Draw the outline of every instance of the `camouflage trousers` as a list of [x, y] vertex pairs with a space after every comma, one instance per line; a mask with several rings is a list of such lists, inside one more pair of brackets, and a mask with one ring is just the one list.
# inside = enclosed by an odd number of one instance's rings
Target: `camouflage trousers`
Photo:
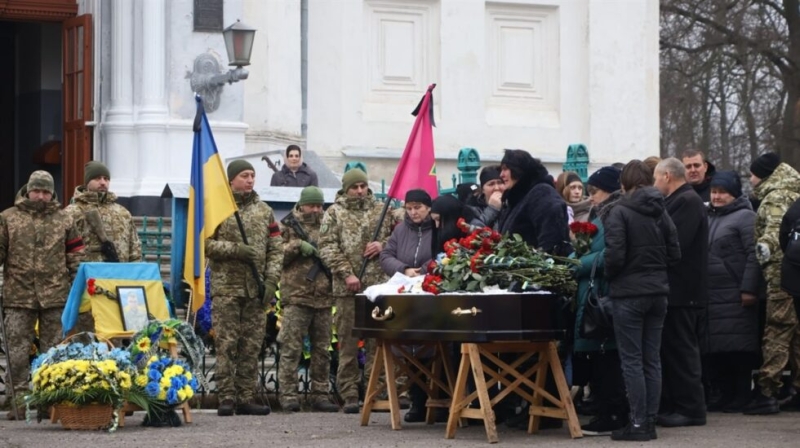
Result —
[[230, 399], [243, 404], [252, 401], [258, 381], [258, 359], [265, 334], [265, 310], [257, 298], [225, 296], [215, 296], [212, 305], [212, 320], [215, 333], [215, 346], [217, 359], [215, 379], [220, 401]]
[[[361, 374], [358, 364], [358, 342], [359, 338], [352, 335], [355, 318], [355, 296], [336, 297], [335, 302], [337, 309], [335, 316], [335, 322], [339, 343], [339, 361], [336, 384], [339, 395], [345, 401], [353, 398], [357, 399], [359, 395], [359, 386], [361, 382]], [[365, 385], [369, 380], [369, 374], [372, 364], [374, 348], [374, 340], [365, 340], [366, 364], [364, 369]]]
[[299, 305], [285, 305], [283, 309], [282, 325], [277, 340], [280, 346], [280, 358], [278, 374], [278, 380], [280, 387], [281, 402], [288, 400], [296, 400], [298, 393], [298, 382], [297, 369], [303, 353], [303, 341], [305, 334], [309, 335], [311, 346], [310, 371], [311, 392], [315, 399], [320, 396], [327, 396], [330, 388], [329, 376], [331, 356], [329, 350], [331, 342], [331, 331], [332, 323], [331, 308], [315, 308]]
[[17, 401], [22, 401], [22, 397], [29, 392], [30, 361], [31, 349], [34, 337], [37, 320], [39, 333], [40, 351], [43, 353], [60, 342], [62, 338], [62, 331], [61, 318], [63, 307], [43, 309], [5, 308], [4, 324], [8, 341], [8, 360], [13, 378], [6, 372], [5, 385], [12, 384], [15, 392]]
[[764, 273], [768, 283], [767, 294], [766, 323], [762, 343], [762, 350], [763, 362], [759, 372], [758, 383], [764, 395], [772, 396], [778, 392], [782, 385], [781, 377], [784, 369], [789, 365], [795, 373], [794, 386], [800, 389], [800, 377], [797, 370], [800, 365], [800, 327], [797, 320], [792, 297], [780, 289], [780, 275], [768, 275], [772, 272], [768, 271]]

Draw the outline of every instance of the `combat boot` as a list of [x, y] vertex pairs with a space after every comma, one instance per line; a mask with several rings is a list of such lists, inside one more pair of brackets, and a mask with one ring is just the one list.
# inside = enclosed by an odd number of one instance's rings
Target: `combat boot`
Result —
[[251, 401], [247, 403], [237, 405], [236, 410], [236, 415], [266, 415], [270, 414], [271, 410], [269, 406], [257, 404]]
[[333, 413], [339, 411], [339, 406], [331, 401], [325, 397], [320, 397], [313, 401], [312, 406], [312, 411], [318, 412], [322, 412]]
[[342, 409], [344, 414], [358, 414], [359, 410], [358, 398], [347, 398], [344, 405]]
[[288, 398], [284, 400], [281, 400], [281, 407], [284, 412], [290, 412], [292, 413], [301, 411], [301, 406], [298, 400], [294, 398]]
[[234, 413], [234, 401], [231, 399], [223, 399], [219, 405], [217, 412], [218, 416], [232, 416]]

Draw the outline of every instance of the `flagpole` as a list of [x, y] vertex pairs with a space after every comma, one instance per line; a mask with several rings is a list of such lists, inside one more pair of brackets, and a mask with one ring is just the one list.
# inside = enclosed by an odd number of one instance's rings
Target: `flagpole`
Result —
[[[376, 227], [370, 242], [378, 241], [377, 240], [380, 235], [380, 232], [392, 198], [387, 196], [380, 216]], [[358, 276], [359, 282], [363, 276], [365, 272], [366, 266], [370, 258], [364, 257], [362, 263]]]

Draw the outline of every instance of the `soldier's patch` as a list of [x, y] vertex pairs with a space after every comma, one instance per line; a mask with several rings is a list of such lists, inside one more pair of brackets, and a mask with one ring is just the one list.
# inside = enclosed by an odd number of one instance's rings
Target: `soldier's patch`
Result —
[[277, 222], [273, 222], [273, 223], [269, 225], [269, 237], [276, 237], [281, 235], [280, 227], [279, 226]]
[[320, 234], [324, 234], [327, 233], [328, 229], [328, 227], [327, 223], [323, 223], [320, 229]]

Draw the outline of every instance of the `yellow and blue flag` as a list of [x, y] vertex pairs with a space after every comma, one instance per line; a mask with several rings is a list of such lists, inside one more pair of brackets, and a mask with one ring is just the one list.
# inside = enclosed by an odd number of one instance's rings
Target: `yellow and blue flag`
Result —
[[237, 208], [203, 107], [201, 98], [196, 95], [197, 111], [194, 123], [194, 137], [187, 219], [186, 248], [184, 264], [184, 278], [192, 290], [191, 310], [196, 312], [205, 303], [205, 240], [212, 236], [218, 226], [236, 212]]

